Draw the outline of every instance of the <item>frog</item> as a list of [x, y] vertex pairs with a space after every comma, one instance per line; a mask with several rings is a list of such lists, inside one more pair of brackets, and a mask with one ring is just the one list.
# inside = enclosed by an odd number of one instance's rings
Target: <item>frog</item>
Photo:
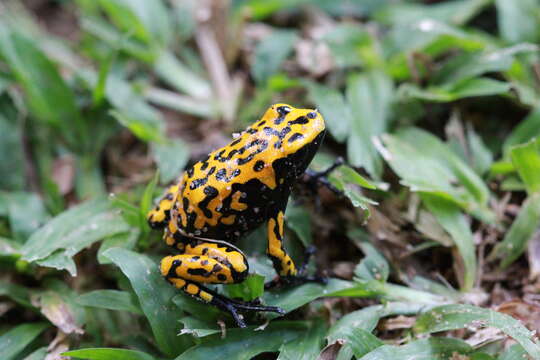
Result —
[[249, 274], [249, 265], [246, 256], [234, 243], [266, 222], [267, 234], [266, 254], [270, 259], [277, 275], [266, 288], [279, 284], [300, 283], [306, 281], [320, 281], [321, 277], [305, 276], [305, 264], [298, 268], [284, 246], [284, 215], [293, 186], [304, 173], [318, 150], [325, 135], [325, 122], [320, 112], [314, 109], [296, 108], [288, 104], [278, 103], [269, 107], [261, 118], [235, 137], [226, 145], [212, 152], [202, 160], [195, 163], [184, 172], [177, 182], [170, 186], [154, 208], [146, 216], [151, 229], [163, 229], [166, 244], [176, 249], [178, 254], [164, 257], [160, 264], [160, 272], [167, 281], [187, 294], [231, 314], [237, 325], [242, 328], [246, 326], [240, 311], [285, 313], [280, 307], [262, 305], [257, 301], [247, 302], [229, 298], [205, 286], [209, 284], [234, 284], [243, 282]]

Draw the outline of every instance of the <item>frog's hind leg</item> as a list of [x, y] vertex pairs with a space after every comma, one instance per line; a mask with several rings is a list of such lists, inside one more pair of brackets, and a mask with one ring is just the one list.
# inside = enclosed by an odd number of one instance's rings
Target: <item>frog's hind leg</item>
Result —
[[180, 187], [180, 183], [176, 183], [168, 188], [165, 193], [154, 208], [148, 212], [147, 216], [147, 220], [151, 228], [156, 229], [164, 228], [167, 224], [170, 219], [170, 213], [175, 201], [176, 195]]
[[198, 299], [211, 304], [231, 314], [240, 328], [246, 326], [238, 312], [240, 310], [257, 311], [284, 312], [277, 307], [263, 306], [257, 304], [232, 300], [205, 287], [200, 284], [227, 284], [243, 282], [248, 273], [249, 269], [246, 258], [242, 252], [229, 244], [216, 242], [198, 242], [194, 244], [186, 244], [185, 253], [180, 255], [165, 257], [161, 262], [161, 273], [169, 282], [186, 293]]

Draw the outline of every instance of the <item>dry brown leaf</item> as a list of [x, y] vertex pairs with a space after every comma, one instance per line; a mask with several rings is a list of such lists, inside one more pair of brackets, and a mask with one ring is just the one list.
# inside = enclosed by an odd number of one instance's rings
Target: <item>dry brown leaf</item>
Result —
[[336, 359], [340, 349], [344, 345], [345, 341], [341, 339], [338, 339], [337, 341], [333, 343], [328, 345], [322, 350], [317, 359], [318, 360], [334, 360]]
[[39, 296], [32, 299], [33, 304], [41, 309], [42, 314], [58, 328], [63, 332], [67, 334], [75, 333], [76, 334], [83, 334], [84, 332], [82, 328], [77, 324], [72, 311], [69, 306], [56, 292], [51, 291], [47, 291], [40, 294]]
[[404, 329], [409, 329], [414, 325], [416, 321], [416, 317], [411, 317], [400, 315], [399, 316], [392, 318], [387, 319], [383, 319], [380, 323], [379, 327], [381, 330], [390, 331]]

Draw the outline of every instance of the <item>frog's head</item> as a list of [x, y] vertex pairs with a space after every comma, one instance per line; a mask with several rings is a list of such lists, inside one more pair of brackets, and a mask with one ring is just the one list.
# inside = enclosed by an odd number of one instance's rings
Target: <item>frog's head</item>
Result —
[[292, 153], [306, 145], [319, 140], [325, 129], [325, 125], [323, 117], [317, 110], [311, 109], [302, 109], [293, 107], [287, 104], [279, 103], [270, 107], [262, 118], [265, 122], [264, 126], [270, 127], [274, 130], [273, 133], [280, 139], [275, 146], [278, 146], [280, 150], [288, 153]]

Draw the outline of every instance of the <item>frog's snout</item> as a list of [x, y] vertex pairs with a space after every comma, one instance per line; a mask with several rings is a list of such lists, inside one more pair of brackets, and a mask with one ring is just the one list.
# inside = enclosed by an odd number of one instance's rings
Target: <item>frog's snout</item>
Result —
[[165, 256], [161, 261], [160, 266], [161, 274], [166, 277], [168, 275], [171, 268], [173, 264], [174, 258], [173, 256]]

